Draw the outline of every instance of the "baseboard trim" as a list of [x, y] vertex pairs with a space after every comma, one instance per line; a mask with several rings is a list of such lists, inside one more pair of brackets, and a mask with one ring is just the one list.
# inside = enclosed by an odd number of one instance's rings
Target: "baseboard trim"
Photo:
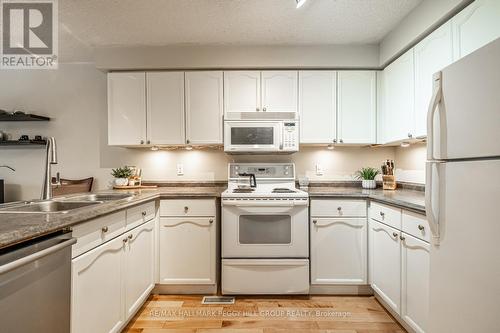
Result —
[[373, 295], [373, 289], [368, 285], [310, 285], [309, 294], [314, 295]]
[[186, 294], [209, 295], [216, 295], [218, 290], [217, 289], [217, 285], [190, 285], [186, 284], [180, 285], [173, 285], [157, 284], [151, 293], [156, 294]]

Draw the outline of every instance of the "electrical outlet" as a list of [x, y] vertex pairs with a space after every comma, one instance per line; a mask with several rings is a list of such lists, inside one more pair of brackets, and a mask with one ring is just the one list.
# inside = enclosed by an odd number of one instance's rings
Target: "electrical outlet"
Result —
[[316, 164], [316, 174], [317, 176], [321, 176], [324, 175], [324, 170], [322, 165], [320, 164]]
[[177, 175], [180, 176], [184, 175], [184, 173], [183, 164], [177, 164]]

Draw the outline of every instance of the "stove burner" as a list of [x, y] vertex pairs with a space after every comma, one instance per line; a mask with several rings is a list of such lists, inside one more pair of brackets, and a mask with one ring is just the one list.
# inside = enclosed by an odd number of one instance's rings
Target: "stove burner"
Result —
[[274, 188], [272, 191], [272, 193], [295, 193], [296, 191], [291, 189], [285, 188]]
[[232, 193], [250, 193], [256, 190], [253, 188], [236, 188], [235, 190], [234, 188]]

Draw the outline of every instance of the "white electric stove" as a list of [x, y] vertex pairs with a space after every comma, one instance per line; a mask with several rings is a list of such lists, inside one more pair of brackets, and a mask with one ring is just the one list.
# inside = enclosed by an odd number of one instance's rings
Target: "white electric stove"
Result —
[[228, 173], [228, 189], [222, 193], [222, 294], [307, 294], [309, 289], [309, 254], [308, 213], [309, 201], [307, 192], [295, 189], [295, 167], [293, 163], [252, 164], [248, 163], [229, 164]]

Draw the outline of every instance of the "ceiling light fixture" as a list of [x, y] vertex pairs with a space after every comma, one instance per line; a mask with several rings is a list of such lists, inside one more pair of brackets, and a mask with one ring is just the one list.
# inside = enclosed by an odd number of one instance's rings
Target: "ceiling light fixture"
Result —
[[410, 145], [410, 143], [408, 142], [402, 142], [400, 146], [404, 148], [411, 146]]
[[307, 0], [296, 0], [296, 7], [297, 9], [303, 6], [304, 4]]

